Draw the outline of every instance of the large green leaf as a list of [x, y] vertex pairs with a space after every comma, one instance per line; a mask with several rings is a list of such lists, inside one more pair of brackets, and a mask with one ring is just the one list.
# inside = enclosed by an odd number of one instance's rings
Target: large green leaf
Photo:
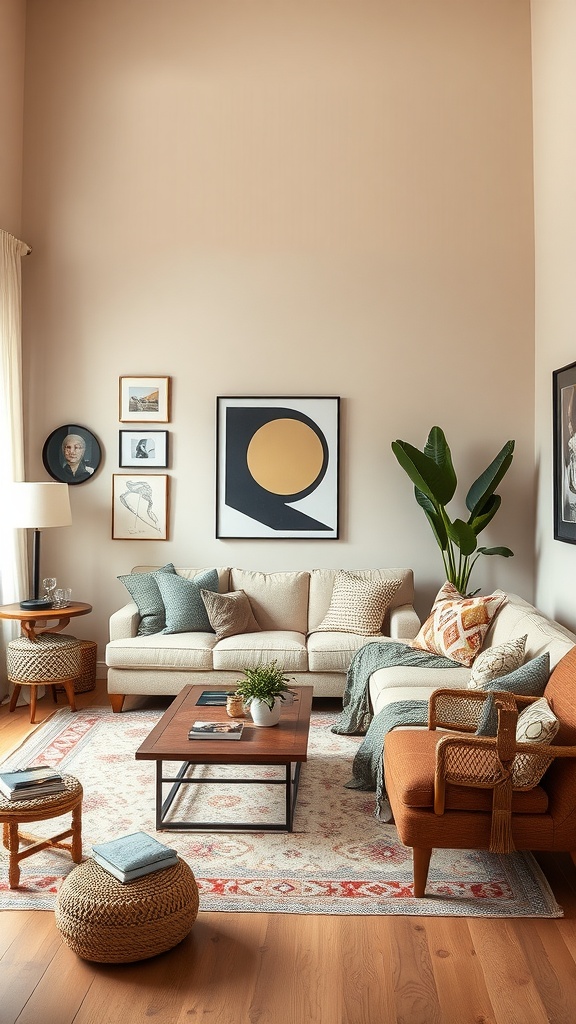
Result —
[[479, 547], [478, 552], [485, 555], [499, 555], [503, 557], [513, 557], [514, 555], [513, 551], [506, 547], [491, 547], [493, 548]]
[[423, 509], [428, 519], [439, 547], [444, 551], [448, 545], [448, 539], [444, 522], [442, 517], [433, 503], [422, 491], [415, 487], [414, 489], [417, 502]]
[[452, 470], [445, 463], [440, 465], [434, 460], [407, 442], [397, 440], [392, 442], [392, 449], [399, 463], [416, 487], [432, 500], [441, 505], [446, 505], [454, 495], [455, 487]]
[[439, 426], [434, 426], [430, 430], [424, 450], [424, 454], [433, 460], [437, 465], [441, 467], [446, 476], [446, 480], [450, 480], [452, 485], [452, 498], [456, 490], [457, 482], [456, 474], [453, 465], [451, 451], [443, 431]]
[[470, 556], [476, 549], [477, 544], [476, 535], [470, 525], [457, 518], [447, 526], [447, 531], [450, 538], [456, 545], [464, 556]]
[[480, 510], [494, 491], [506, 473], [512, 461], [515, 442], [512, 440], [508, 440], [496, 457], [471, 486], [466, 497], [466, 505], [471, 514], [471, 519], [476, 518]]
[[478, 513], [473, 519], [471, 515], [468, 521], [469, 524], [477, 535], [484, 529], [492, 519], [498, 510], [501, 504], [501, 499], [500, 495], [492, 494], [483, 507], [478, 510]]

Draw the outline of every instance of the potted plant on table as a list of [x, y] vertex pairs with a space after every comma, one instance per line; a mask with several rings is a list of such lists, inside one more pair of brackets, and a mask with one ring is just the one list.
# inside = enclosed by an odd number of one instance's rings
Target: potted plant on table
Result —
[[284, 674], [283, 670], [279, 668], [276, 661], [244, 670], [244, 679], [239, 680], [235, 693], [243, 699], [245, 705], [249, 706], [254, 725], [259, 726], [272, 726], [277, 724], [281, 716], [282, 703], [287, 697], [290, 691], [287, 685], [290, 681]]

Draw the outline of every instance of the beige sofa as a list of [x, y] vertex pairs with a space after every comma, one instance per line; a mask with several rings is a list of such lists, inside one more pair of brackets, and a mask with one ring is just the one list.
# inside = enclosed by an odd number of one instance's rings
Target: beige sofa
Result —
[[[549, 652], [551, 671], [561, 659], [576, 643], [576, 635], [544, 615], [536, 608], [516, 595], [509, 593], [505, 604], [499, 609], [486, 635], [482, 650], [527, 636], [524, 660], [527, 662]], [[375, 716], [391, 703], [409, 700], [428, 700], [433, 690], [439, 688], [466, 688], [472, 670], [455, 664], [453, 668], [434, 668], [402, 666], [379, 668], [370, 675], [369, 692], [371, 708]]]
[[[108, 667], [108, 692], [113, 709], [120, 712], [126, 695], [176, 695], [184, 685], [196, 682], [217, 683], [233, 686], [244, 668], [276, 660], [295, 684], [312, 684], [317, 696], [342, 696], [348, 667], [355, 652], [367, 642], [385, 637], [400, 640], [416, 637], [420, 623], [413, 606], [414, 586], [412, 569], [347, 570], [370, 580], [400, 579], [401, 583], [385, 615], [380, 634], [368, 636], [345, 632], [315, 632], [330, 607], [337, 569], [267, 573], [227, 567], [218, 569], [218, 593], [242, 590], [247, 594], [261, 631], [231, 636], [219, 640], [210, 632], [138, 635], [139, 614], [137, 605], [132, 600], [110, 617], [110, 638], [106, 648], [106, 663]], [[191, 580], [206, 569], [178, 568], [176, 573]], [[158, 566], [137, 566], [132, 572], [152, 572]]]

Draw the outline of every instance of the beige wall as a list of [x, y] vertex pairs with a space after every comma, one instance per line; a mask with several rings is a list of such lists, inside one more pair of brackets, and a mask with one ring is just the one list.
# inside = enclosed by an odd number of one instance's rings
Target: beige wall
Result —
[[[106, 455], [95, 479], [72, 489], [73, 528], [43, 534], [43, 566], [95, 607], [82, 632], [105, 644], [108, 615], [126, 596], [115, 577], [137, 563], [233, 564], [266, 570], [313, 566], [414, 566], [422, 614], [442, 580], [440, 556], [411, 488], [389, 450], [396, 436], [423, 445], [429, 426], [444, 426], [466, 489], [509, 436], [517, 440], [516, 460], [501, 489], [504, 504], [484, 542], [511, 545], [517, 556], [511, 560], [488, 559], [472, 580], [480, 588], [500, 586], [533, 596], [534, 462], [532, 158], [529, 5], [511, 0], [213, 0], [192, 4], [183, 0], [28, 0], [24, 199], [24, 230], [35, 251], [25, 267], [25, 302], [29, 479], [45, 479], [40, 450], [49, 431], [66, 422], [83, 423], [99, 436]], [[337, 541], [218, 541], [214, 529], [215, 404], [217, 395], [342, 395], [341, 539]], [[118, 471], [118, 376], [153, 373], [173, 377], [170, 542], [110, 541], [111, 474]]]
[[541, 606], [571, 628], [576, 628], [575, 580], [576, 576], [576, 546], [553, 539], [552, 397], [552, 371], [576, 361], [576, 308], [574, 299], [576, 267], [576, 195], [574, 186], [576, 158], [576, 5], [570, 0], [532, 0], [535, 179], [536, 290], [536, 461], [539, 472], [536, 543], [538, 552], [537, 597]]
[[1, 0], [0, 7], [0, 227], [18, 237], [21, 227], [22, 166], [25, 38], [26, 3], [21, 0]]

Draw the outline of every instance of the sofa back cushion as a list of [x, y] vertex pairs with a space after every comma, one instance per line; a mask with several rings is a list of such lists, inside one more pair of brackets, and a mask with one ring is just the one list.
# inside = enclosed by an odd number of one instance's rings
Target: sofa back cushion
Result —
[[555, 716], [559, 719], [560, 725], [556, 742], [565, 745], [576, 745], [576, 647], [573, 648], [560, 660], [550, 675], [544, 694]]
[[243, 590], [248, 597], [256, 619], [262, 630], [287, 630], [302, 633], [307, 631], [310, 572], [305, 571], [268, 573], [232, 568], [230, 572], [230, 591]]
[[527, 634], [525, 653], [525, 662], [548, 652], [550, 656], [550, 664], [552, 669], [576, 643], [576, 636], [557, 623], [547, 618], [533, 606], [514, 594], [508, 594], [508, 599], [495, 616], [484, 640], [483, 648], [504, 643]]
[[[331, 603], [335, 579], [340, 569], [313, 569], [310, 574], [310, 594], [308, 614], [308, 632], [314, 632], [325, 618]], [[386, 628], [390, 608], [398, 607], [405, 604], [412, 605], [414, 600], [414, 590], [413, 573], [411, 569], [399, 568], [385, 569], [360, 570], [352, 569], [348, 571], [354, 575], [371, 580], [392, 580], [399, 579], [403, 582], [391, 600], [388, 611], [384, 621], [383, 632], [387, 632]]]

